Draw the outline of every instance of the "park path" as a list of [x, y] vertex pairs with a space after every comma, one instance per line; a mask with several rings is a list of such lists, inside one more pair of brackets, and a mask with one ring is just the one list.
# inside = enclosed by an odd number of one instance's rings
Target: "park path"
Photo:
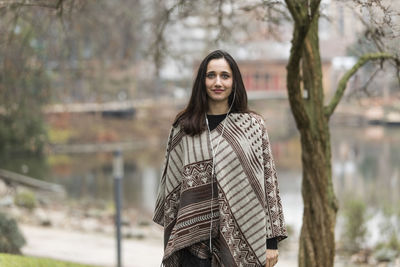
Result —
[[[109, 267], [116, 266], [115, 242], [114, 237], [101, 234], [89, 233], [27, 225], [20, 225], [21, 230], [25, 236], [27, 243], [22, 250], [25, 255], [50, 258], [86, 264]], [[163, 251], [162, 244], [163, 242], [160, 233], [160, 238], [155, 238], [139, 240], [128, 239], [123, 241], [122, 247], [123, 267], [156, 267], [160, 266]], [[286, 253], [280, 256], [279, 263], [274, 267], [297, 267], [296, 260], [291, 253]]]
[[[25, 255], [50, 258], [100, 266], [116, 266], [116, 243], [114, 237], [100, 234], [87, 233], [58, 229], [26, 225], [20, 225], [21, 230], [25, 236], [27, 243], [22, 250]], [[160, 265], [162, 254], [162, 240], [137, 240], [129, 239], [123, 241], [122, 247], [123, 267], [156, 267]]]

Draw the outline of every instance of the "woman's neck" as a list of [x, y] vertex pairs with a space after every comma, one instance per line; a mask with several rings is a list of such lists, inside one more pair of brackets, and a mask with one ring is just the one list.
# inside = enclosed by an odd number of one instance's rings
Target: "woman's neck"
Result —
[[224, 114], [228, 113], [229, 108], [227, 102], [214, 102], [210, 103], [209, 101], [209, 105], [207, 113], [209, 115], [217, 115]]

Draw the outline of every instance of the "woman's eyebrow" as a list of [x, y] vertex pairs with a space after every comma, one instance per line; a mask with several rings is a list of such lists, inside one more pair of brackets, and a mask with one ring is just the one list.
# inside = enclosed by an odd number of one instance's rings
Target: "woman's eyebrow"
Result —
[[[222, 71], [219, 73], [230, 74], [230, 72], [228, 71]], [[212, 70], [205, 73], [208, 73], [206, 74], [210, 73], [214, 73], [217, 71]]]

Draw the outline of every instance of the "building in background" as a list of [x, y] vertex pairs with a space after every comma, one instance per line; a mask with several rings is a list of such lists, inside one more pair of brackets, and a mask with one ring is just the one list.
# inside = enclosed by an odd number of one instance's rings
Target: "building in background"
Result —
[[[241, 60], [237, 62], [241, 70], [243, 80], [250, 99], [259, 98], [287, 98], [286, 79], [286, 69], [287, 59], [267, 59], [261, 60]], [[323, 75], [323, 82], [325, 93], [330, 92], [331, 90], [331, 78], [332, 64], [330, 60], [322, 60]]]

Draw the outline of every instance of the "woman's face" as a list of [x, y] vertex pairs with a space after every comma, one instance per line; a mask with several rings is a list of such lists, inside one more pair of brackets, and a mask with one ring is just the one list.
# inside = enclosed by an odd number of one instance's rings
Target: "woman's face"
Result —
[[232, 91], [233, 79], [232, 71], [227, 61], [223, 58], [216, 59], [210, 60], [207, 66], [206, 77], [205, 82], [209, 105], [225, 103], [228, 108], [228, 98]]

